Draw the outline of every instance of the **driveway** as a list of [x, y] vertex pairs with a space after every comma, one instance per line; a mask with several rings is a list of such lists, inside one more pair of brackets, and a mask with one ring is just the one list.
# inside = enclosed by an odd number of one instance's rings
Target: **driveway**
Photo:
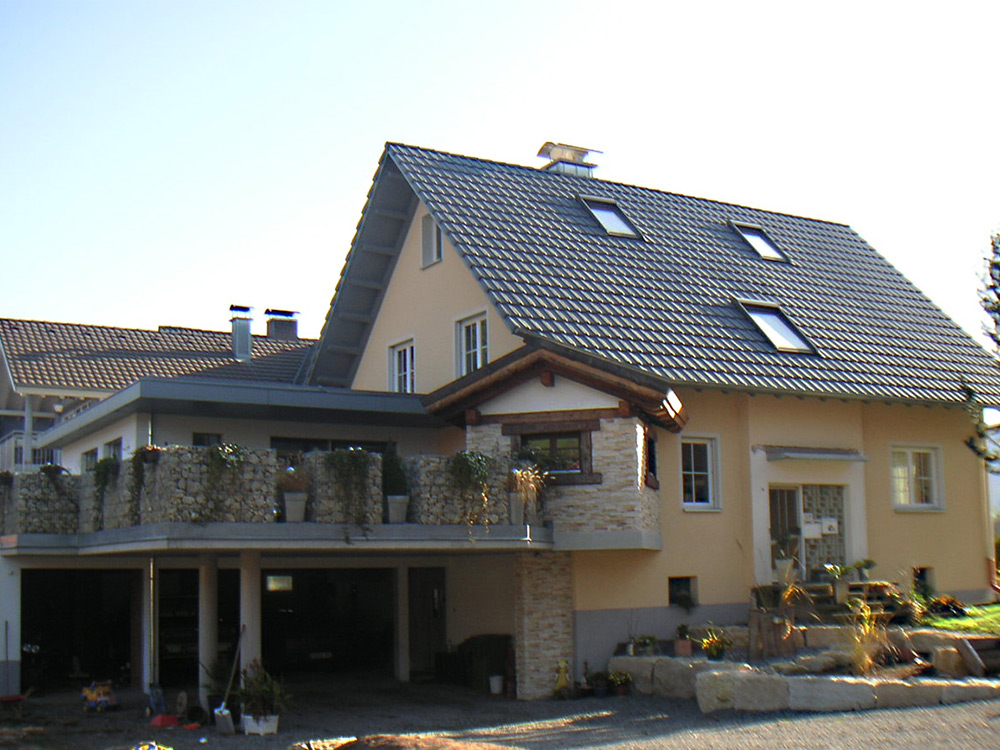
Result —
[[1000, 748], [1000, 701], [925, 708], [830, 714], [701, 714], [694, 703], [647, 696], [566, 701], [523, 702], [498, 699], [454, 687], [431, 685], [404, 685], [382, 680], [356, 680], [334, 684], [320, 682], [289, 684], [294, 706], [281, 718], [281, 733], [267, 738], [219, 735], [213, 726], [195, 730], [151, 728], [144, 714], [145, 698], [140, 692], [121, 692], [122, 708], [111, 713], [85, 715], [76, 696], [66, 693], [31, 697], [23, 722], [0, 724], [0, 746], [23, 749], [62, 748], [69, 750], [126, 750], [148, 740], [179, 750], [199, 748], [276, 750], [312, 740], [380, 734], [440, 733], [448, 737], [538, 750], [591, 749], [651, 750], [656, 749], [741, 750], [795, 748], [842, 748], [907, 750], [933, 748]]

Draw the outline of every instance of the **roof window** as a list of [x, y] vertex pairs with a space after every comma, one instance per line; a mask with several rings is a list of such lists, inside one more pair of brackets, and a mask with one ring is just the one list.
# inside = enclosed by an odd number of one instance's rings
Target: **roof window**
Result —
[[788, 262], [787, 258], [760, 226], [731, 222], [731, 226], [738, 232], [745, 242], [753, 248], [763, 259], [775, 261]]
[[743, 300], [737, 302], [759, 329], [777, 350], [789, 352], [814, 352], [814, 349], [786, 317], [777, 305]]
[[609, 235], [627, 237], [640, 237], [638, 232], [614, 201], [605, 199], [582, 197], [581, 199], [584, 204]]

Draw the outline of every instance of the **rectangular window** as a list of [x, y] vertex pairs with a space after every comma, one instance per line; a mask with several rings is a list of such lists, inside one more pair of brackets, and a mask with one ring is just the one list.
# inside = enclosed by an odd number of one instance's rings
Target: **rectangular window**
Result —
[[682, 608], [689, 612], [697, 606], [696, 589], [696, 579], [693, 577], [668, 577], [668, 604], [672, 606], [677, 606]]
[[787, 258], [760, 226], [732, 223], [733, 228], [737, 231], [746, 243], [762, 258], [768, 260], [787, 262]]
[[415, 347], [412, 340], [391, 347], [390, 352], [390, 389], [400, 393], [415, 393]]
[[102, 451], [102, 458], [112, 458], [121, 461], [123, 454], [123, 442], [121, 438], [117, 439], [104, 444]]
[[682, 499], [684, 506], [692, 508], [719, 508], [719, 502], [717, 485], [716, 456], [716, 440], [707, 438], [691, 438], [681, 440], [682, 459], [681, 464]]
[[645, 484], [653, 489], [659, 489], [657, 462], [657, 444], [655, 433], [651, 430], [647, 430], [644, 439], [644, 446]]
[[81, 456], [81, 471], [92, 471], [95, 469], [98, 459], [98, 450], [95, 448], [85, 452]]
[[428, 213], [422, 220], [422, 266], [425, 267], [442, 260], [443, 256], [443, 236], [440, 228]]
[[522, 452], [529, 454], [540, 469], [550, 472], [582, 472], [583, 460], [583, 450], [580, 432], [567, 432], [565, 433], [544, 433], [523, 435], [521, 443]]
[[892, 449], [891, 464], [892, 488], [893, 505], [899, 508], [937, 508], [941, 506], [937, 481], [938, 472], [937, 468], [938, 458], [936, 448], [906, 448], [896, 447]]
[[739, 304], [757, 327], [777, 350], [792, 352], [814, 352], [813, 348], [786, 317], [778, 306], [742, 301]]
[[206, 447], [218, 445], [222, 444], [222, 435], [215, 433], [205, 433], [195, 432], [192, 437], [192, 446], [197, 447]]
[[584, 204], [609, 236], [639, 237], [639, 233], [614, 201], [591, 198], [581, 198]]
[[459, 375], [464, 376], [484, 366], [488, 360], [488, 338], [487, 319], [485, 313], [462, 321], [458, 325]]

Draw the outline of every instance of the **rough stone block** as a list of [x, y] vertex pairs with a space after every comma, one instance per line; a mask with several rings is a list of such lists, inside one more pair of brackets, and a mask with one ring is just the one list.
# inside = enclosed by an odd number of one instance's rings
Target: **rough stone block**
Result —
[[700, 709], [704, 714], [720, 710], [732, 709], [737, 686], [743, 671], [705, 671], [697, 675], [695, 682], [695, 688], [697, 700]]
[[922, 680], [918, 682], [896, 681], [876, 681], [874, 684], [876, 704], [876, 708], [894, 708], [899, 707], [936, 705], [941, 703], [945, 682], [938, 680]]
[[948, 647], [939, 646], [934, 648], [932, 655], [932, 663], [937, 673], [943, 676], [958, 677], [963, 677], [969, 674], [965, 662], [957, 648], [948, 646]]
[[845, 627], [833, 625], [835, 626], [810, 626], [806, 628], [805, 643], [806, 647], [813, 649], [821, 649], [842, 648], [848, 639]]
[[984, 679], [972, 679], [959, 682], [951, 682], [943, 686], [941, 702], [947, 704], [959, 702], [996, 699], [1000, 698], [1000, 681]]
[[805, 667], [795, 662], [777, 662], [772, 664], [771, 665], [771, 669], [776, 673], [780, 675], [793, 676], [798, 676], [808, 674], [809, 670]]
[[654, 693], [653, 678], [654, 666], [656, 662], [662, 660], [655, 657], [642, 657], [616, 656], [611, 658], [608, 665], [608, 672], [621, 671], [629, 673], [633, 679], [632, 689], [636, 692], [643, 694], [650, 694]]
[[741, 672], [735, 686], [733, 698], [733, 708], [737, 710], [752, 711], [768, 711], [787, 710], [789, 706], [789, 680], [785, 677], [754, 672], [745, 673]]
[[829, 652], [813, 655], [806, 655], [796, 658], [795, 663], [804, 668], [808, 673], [815, 674], [821, 674], [827, 672], [832, 671], [838, 667], [838, 658]]
[[696, 673], [694, 669], [695, 659], [691, 658], [673, 658], [666, 657], [655, 660], [652, 677], [653, 685], [653, 692], [658, 695], [670, 698], [690, 699], [695, 697], [695, 681]]
[[920, 653], [932, 654], [936, 648], [950, 646], [954, 636], [946, 632], [930, 629], [920, 629], [908, 631], [909, 640], [912, 649]]
[[872, 681], [855, 678], [821, 677], [805, 676], [788, 678], [789, 690], [789, 706], [792, 710], [809, 711], [838, 711], [870, 709], [875, 707], [875, 695]]

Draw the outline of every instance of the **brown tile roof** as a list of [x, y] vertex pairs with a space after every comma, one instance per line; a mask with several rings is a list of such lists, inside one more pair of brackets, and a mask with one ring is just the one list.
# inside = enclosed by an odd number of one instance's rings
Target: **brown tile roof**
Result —
[[120, 390], [143, 377], [175, 377], [187, 375], [273, 382], [292, 382], [313, 341], [303, 339], [288, 341], [254, 336], [252, 362], [241, 363], [232, 358], [231, 333], [171, 327], [148, 330], [0, 318], [0, 341], [15, 387], [59, 388], [104, 391]]

